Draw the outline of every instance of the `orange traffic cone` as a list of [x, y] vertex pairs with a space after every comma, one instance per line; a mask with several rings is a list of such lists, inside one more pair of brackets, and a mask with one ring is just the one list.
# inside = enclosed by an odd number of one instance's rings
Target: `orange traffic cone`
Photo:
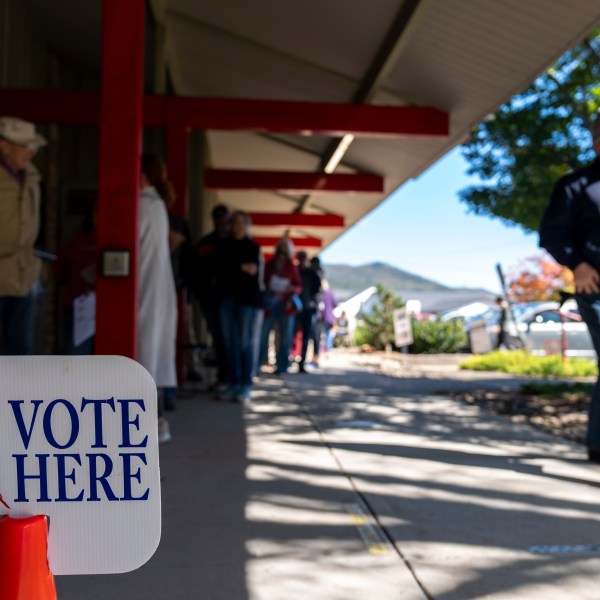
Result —
[[8, 517], [0, 518], [0, 599], [5, 600], [57, 600], [54, 579], [49, 567], [47, 558], [48, 536], [47, 520], [45, 516], [36, 516], [31, 518], [15, 519]]

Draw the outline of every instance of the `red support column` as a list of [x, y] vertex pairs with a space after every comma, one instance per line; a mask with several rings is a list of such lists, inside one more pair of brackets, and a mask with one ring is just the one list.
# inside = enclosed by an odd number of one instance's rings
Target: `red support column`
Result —
[[184, 121], [180, 119], [177, 113], [175, 105], [172, 103], [167, 106], [166, 127], [166, 154], [165, 158], [168, 170], [169, 178], [174, 186], [176, 194], [176, 204], [169, 209], [176, 214], [187, 218], [189, 213], [188, 190], [187, 191], [188, 183], [189, 141], [188, 137], [189, 129]]
[[130, 258], [130, 274], [125, 277], [105, 277], [99, 274], [97, 284], [96, 348], [97, 354], [117, 354], [136, 358], [138, 207], [143, 101], [144, 21], [144, 0], [103, 0], [102, 84], [100, 110], [99, 188], [98, 209], [98, 231], [97, 244], [99, 254], [107, 250], [128, 251]]

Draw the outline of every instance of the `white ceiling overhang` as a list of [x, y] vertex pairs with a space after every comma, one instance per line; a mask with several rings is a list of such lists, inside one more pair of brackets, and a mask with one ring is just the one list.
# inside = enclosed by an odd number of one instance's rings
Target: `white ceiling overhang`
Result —
[[[600, 3], [595, 0], [368, 0], [301, 0], [150, 0], [156, 17], [164, 28], [164, 49], [175, 90], [179, 95], [349, 103], [354, 102], [431, 107], [446, 111], [450, 117], [449, 137], [355, 138], [335, 172], [368, 172], [385, 176], [384, 194], [296, 194], [273, 192], [219, 191], [219, 200], [247, 211], [333, 213], [345, 216], [346, 228], [305, 228], [292, 234], [320, 237], [326, 246], [375, 207], [410, 178], [414, 178], [467, 137], [473, 127], [532, 80], [600, 23]], [[209, 131], [210, 167], [237, 169], [318, 171], [332, 149], [330, 137]], [[77, 31], [84, 32], [89, 46], [98, 44], [99, 34], [93, 35], [92, 21], [99, 19], [99, 0], [75, 3], [71, 0], [24, 0], [31, 11], [45, 20], [50, 41], [63, 48], [70, 43], [83, 57], [94, 53]], [[283, 229], [258, 228], [256, 235], [278, 235]]]

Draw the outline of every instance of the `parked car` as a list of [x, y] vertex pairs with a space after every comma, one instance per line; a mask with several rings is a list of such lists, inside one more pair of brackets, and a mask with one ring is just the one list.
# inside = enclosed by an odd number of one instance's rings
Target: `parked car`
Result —
[[[596, 354], [586, 325], [583, 321], [574, 300], [569, 300], [563, 306], [561, 315], [558, 302], [538, 302], [517, 304], [513, 305], [513, 313], [515, 317], [515, 327], [509, 333], [515, 347], [523, 347], [533, 354], [542, 355], [560, 353], [563, 327], [567, 338], [566, 356], [596, 358]], [[491, 309], [483, 317], [487, 324], [487, 328], [493, 348], [497, 346], [498, 335], [500, 328], [500, 310]], [[465, 327], [469, 328], [469, 322]]]

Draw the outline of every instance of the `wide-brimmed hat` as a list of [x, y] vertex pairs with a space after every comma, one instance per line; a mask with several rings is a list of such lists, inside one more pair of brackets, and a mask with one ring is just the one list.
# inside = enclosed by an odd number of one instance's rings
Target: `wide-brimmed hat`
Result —
[[0, 138], [19, 145], [41, 147], [47, 145], [46, 139], [37, 133], [34, 124], [30, 122], [14, 117], [0, 117]]

